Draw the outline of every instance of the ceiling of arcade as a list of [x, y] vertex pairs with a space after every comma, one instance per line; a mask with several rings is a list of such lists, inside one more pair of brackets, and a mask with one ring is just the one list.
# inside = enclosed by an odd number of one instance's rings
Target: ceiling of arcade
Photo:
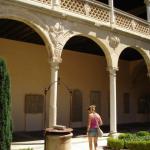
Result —
[[[31, 28], [25, 24], [14, 20], [2, 19], [0, 19], [0, 38], [10, 39], [18, 41], [22, 41], [30, 43], [41, 44], [39, 45], [44, 45], [44, 43], [40, 36]], [[104, 54], [100, 47], [95, 43], [89, 39], [88, 38], [78, 37], [71, 38], [65, 46], [66, 49], [69, 49], [74, 51], [78, 51], [86, 53], [90, 53], [103, 56]], [[114, 0], [114, 4], [116, 8], [126, 11], [144, 19], [146, 19], [146, 8], [144, 2], [144, 0]], [[133, 50], [129, 48], [119, 57], [122, 59], [131, 60], [140, 59], [142, 58], [140, 54], [134, 50]], [[108, 0], [97, 0], [99, 1], [108, 4]]]

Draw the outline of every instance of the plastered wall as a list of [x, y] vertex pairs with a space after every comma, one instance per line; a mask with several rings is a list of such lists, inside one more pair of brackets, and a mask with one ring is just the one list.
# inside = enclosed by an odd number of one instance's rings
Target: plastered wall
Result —
[[[50, 65], [48, 62], [48, 57], [47, 52], [44, 46], [37, 45], [9, 40], [0, 39], [0, 56], [6, 60], [11, 79], [12, 110], [13, 126], [13, 131], [20, 131], [27, 130], [38, 130], [43, 129], [42, 119], [42, 115], [38, 114], [35, 116], [30, 116], [30, 118], [25, 118], [27, 117], [24, 112], [24, 100], [25, 94], [44, 94], [44, 88], [48, 86], [50, 82]], [[88, 54], [66, 50], [64, 50], [62, 56], [62, 63], [60, 64], [59, 75], [61, 83], [58, 86], [58, 113], [57, 117], [58, 124], [69, 126], [71, 121], [69, 120], [70, 114], [70, 95], [68, 89], [78, 89], [82, 92], [83, 100], [83, 107], [82, 116], [83, 120], [78, 124], [73, 124], [76, 126], [86, 126], [87, 122], [87, 108], [90, 103], [90, 90], [97, 90], [101, 92], [101, 114], [104, 121], [104, 124], [108, 125], [109, 123], [109, 73], [107, 70], [107, 65], [105, 57]], [[150, 91], [149, 80], [145, 77], [142, 85], [137, 84], [137, 87], [132, 88], [132, 74], [134, 67], [139, 62], [131, 62], [120, 60], [119, 63], [119, 70], [117, 73], [117, 105], [118, 123], [144, 122], [147, 119], [142, 115], [137, 114], [137, 100], [140, 95], [146, 90], [147, 92]], [[123, 109], [123, 92], [129, 92], [131, 96], [130, 102], [131, 108], [130, 114], [124, 114]], [[49, 93], [46, 98], [48, 104], [49, 98]], [[47, 104], [47, 113], [48, 111], [48, 106]], [[28, 122], [28, 127], [27, 124], [27, 120]], [[48, 113], [47, 118], [48, 120]]]

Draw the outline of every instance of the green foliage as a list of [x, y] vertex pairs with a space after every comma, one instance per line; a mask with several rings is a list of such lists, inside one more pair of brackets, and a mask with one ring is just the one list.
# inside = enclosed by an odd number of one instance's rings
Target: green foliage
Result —
[[10, 97], [10, 83], [9, 76], [7, 70], [6, 65], [4, 61], [5, 60], [0, 59], [0, 150], [9, 150], [12, 138], [12, 132], [11, 119], [10, 108], [11, 110]]
[[112, 137], [108, 139], [108, 146], [115, 150], [118, 150], [120, 148], [127, 148], [131, 150], [150, 150], [150, 132], [144, 131], [140, 131], [138, 132], [133, 134], [129, 133], [124, 133], [119, 135], [118, 138], [114, 139]]
[[119, 150], [123, 148], [124, 148], [124, 141], [120, 139], [116, 139], [111, 137], [111, 138], [108, 139], [108, 146], [112, 148], [112, 149]]
[[136, 138], [136, 134], [127, 133], [123, 133], [119, 135], [118, 138], [121, 139], [132, 139]]
[[150, 136], [150, 133], [146, 131], [140, 131], [135, 134], [138, 136]]
[[149, 142], [147, 141], [127, 141], [126, 143], [126, 147], [131, 150], [149, 150], [150, 149], [149, 145], [150, 146], [148, 143], [150, 143], [150, 140]]

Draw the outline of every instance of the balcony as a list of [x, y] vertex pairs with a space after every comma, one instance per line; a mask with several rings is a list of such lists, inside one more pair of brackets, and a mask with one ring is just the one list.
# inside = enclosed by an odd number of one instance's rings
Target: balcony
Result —
[[114, 10], [114, 22], [111, 21], [111, 9], [108, 5], [98, 2], [94, 0], [10, 0], [8, 1], [14, 2], [18, 2], [34, 6], [38, 8], [38, 7], [48, 10], [46, 11], [51, 11], [55, 13], [55, 15], [60, 15], [64, 17], [70, 17], [90, 23], [93, 25], [98, 26], [96, 27], [103, 26], [108, 28], [112, 28], [119, 31], [124, 32], [141, 37], [146, 39], [150, 39], [150, 24], [146, 21], [144, 20], [127, 13], [117, 9]]

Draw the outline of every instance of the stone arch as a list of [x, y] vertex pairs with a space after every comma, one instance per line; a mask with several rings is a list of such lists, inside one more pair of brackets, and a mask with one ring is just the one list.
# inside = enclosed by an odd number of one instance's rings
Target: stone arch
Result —
[[54, 48], [50, 38], [49, 39], [49, 34], [48, 34], [46, 25], [41, 21], [39, 17], [35, 15], [31, 12], [25, 9], [20, 9], [16, 7], [16, 8], [9, 6], [6, 7], [6, 6], [1, 5], [0, 8], [0, 19], [7, 19], [14, 20], [24, 23], [30, 27], [35, 31], [37, 32], [40, 37], [41, 37], [45, 44], [47, 51], [48, 55], [50, 58], [54, 56]]
[[118, 54], [119, 58], [118, 56], [117, 64], [118, 64], [121, 53], [127, 48], [130, 48], [128, 47], [132, 48], [138, 52], [139, 52], [139, 53], [143, 58], [146, 64], [149, 75], [150, 73], [150, 53], [147, 49], [147, 51], [142, 48], [135, 46], [128, 46], [124, 47], [125, 48], [121, 51], [120, 52], [119, 56]]
[[88, 38], [94, 42], [101, 48], [104, 53], [106, 58], [107, 66], [110, 67], [111, 66], [116, 68], [115, 64], [113, 62], [112, 55], [110, 51], [109, 50], [109, 49], [101, 40], [90, 35], [87, 35], [79, 33], [75, 33], [73, 34], [69, 34], [71, 35], [66, 38], [65, 37], [65, 41], [63, 41], [64, 45], [65, 47], [65, 45], [69, 39], [70, 39], [76, 36], [80, 36], [83, 37]]
[[133, 46], [130, 47], [138, 51], [142, 56], [145, 62], [147, 67], [148, 73], [150, 73], [150, 52], [147, 51], [142, 48]]

